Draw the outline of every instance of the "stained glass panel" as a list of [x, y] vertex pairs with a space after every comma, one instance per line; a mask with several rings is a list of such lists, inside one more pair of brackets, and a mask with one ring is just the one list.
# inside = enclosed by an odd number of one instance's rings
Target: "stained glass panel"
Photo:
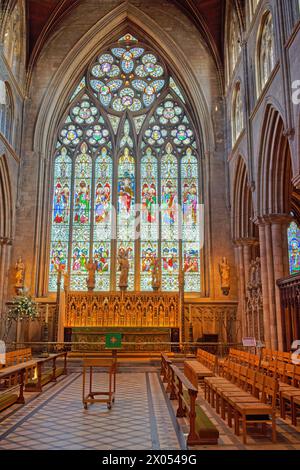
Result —
[[198, 191], [198, 163], [196, 158], [193, 154], [193, 150], [189, 147], [181, 161], [181, 188], [182, 194], [181, 198], [182, 202], [182, 227], [183, 249], [183, 266], [185, 274], [185, 290], [188, 292], [196, 292], [200, 290], [200, 230], [199, 209], [198, 204], [199, 200]]
[[295, 223], [297, 222], [292, 222], [289, 227], [288, 230], [288, 242], [289, 258], [289, 262], [290, 274], [300, 273], [300, 231], [299, 226]]
[[89, 257], [90, 235], [91, 213], [91, 196], [92, 174], [92, 159], [87, 145], [83, 143], [80, 148], [81, 153], [76, 157], [75, 164], [74, 193], [73, 226], [72, 260], [71, 271], [71, 288], [78, 290], [86, 290], [86, 282], [87, 272], [85, 266], [85, 262], [87, 262]]
[[165, 73], [164, 67], [154, 53], [148, 51], [143, 47], [138, 47], [124, 43], [124, 47], [114, 47], [99, 56], [96, 63], [92, 67], [90, 73], [90, 79], [89, 83], [94, 93], [104, 107], [118, 113], [122, 113], [128, 109], [133, 112], [137, 112], [143, 109], [150, 107], [166, 86], [167, 83], [164, 77]]
[[68, 256], [68, 247], [70, 224], [70, 213], [72, 162], [71, 158], [66, 149], [62, 148], [59, 155], [58, 154], [55, 160], [54, 171], [54, 186], [51, 237], [50, 260], [49, 285], [49, 291], [56, 291], [57, 269], [65, 269], [67, 264]]
[[110, 255], [111, 233], [111, 222], [112, 216], [111, 212], [112, 184], [112, 174], [113, 176], [112, 160], [108, 153], [107, 149], [104, 147], [96, 160], [95, 171], [95, 192], [94, 215], [94, 239], [93, 256], [97, 263], [96, 280], [96, 289], [103, 290], [109, 290], [110, 282]]
[[[105, 51], [100, 53], [80, 82], [72, 96], [68, 113], [58, 132], [57, 151], [54, 167], [54, 189], [53, 194], [50, 257], [49, 290], [55, 292], [57, 279], [56, 268], [70, 269], [70, 288], [76, 290], [87, 290], [85, 264], [91, 256], [97, 262], [96, 281], [96, 290], [111, 290], [111, 266], [118, 266], [118, 250], [123, 247], [130, 259], [129, 290], [135, 289], [135, 278], [140, 279], [140, 290], [152, 290], [152, 266], [155, 260], [160, 264], [162, 273], [162, 290], [178, 290], [178, 276], [180, 264], [184, 267], [187, 291], [195, 292], [200, 290], [200, 217], [197, 210], [199, 177], [195, 132], [187, 113], [184, 96], [176, 81], [169, 75], [163, 62], [156, 54], [129, 33]], [[136, 231], [136, 199], [141, 203], [139, 232]], [[295, 270], [298, 263], [293, 240], [293, 264]], [[116, 234], [113, 222], [113, 201], [116, 205]], [[113, 174], [116, 175], [117, 194], [113, 194]], [[114, 281], [118, 287], [119, 271]], [[135, 261], [137, 245], [139, 262]], [[182, 213], [178, 206], [179, 200], [182, 204]], [[117, 243], [112, 242], [116, 235]], [[158, 100], [162, 93], [164, 98]]]
[[156, 157], [153, 156], [151, 148], [146, 149], [146, 155], [142, 158], [141, 165], [141, 199], [142, 207], [140, 236], [142, 241], [141, 246], [141, 272], [140, 276], [141, 280], [141, 290], [151, 290], [152, 274], [153, 265], [159, 254], [158, 251], [159, 228], [158, 195], [158, 166]]
[[173, 149], [171, 144], [167, 144], [166, 149], [166, 153], [163, 157], [161, 163], [161, 213], [162, 225], [161, 229], [162, 245], [162, 287], [166, 290], [176, 290], [178, 286], [179, 260], [179, 245], [178, 222], [178, 165], [176, 156], [173, 153]]
[[[134, 266], [132, 261], [134, 257], [134, 243], [131, 242], [135, 239], [135, 161], [127, 146], [124, 150], [124, 154], [119, 158], [118, 173], [118, 206], [117, 210], [118, 216], [118, 250], [121, 246], [128, 251], [131, 260], [130, 265], [129, 278], [130, 289], [134, 289]], [[119, 275], [117, 277], [117, 282], [118, 284]]]

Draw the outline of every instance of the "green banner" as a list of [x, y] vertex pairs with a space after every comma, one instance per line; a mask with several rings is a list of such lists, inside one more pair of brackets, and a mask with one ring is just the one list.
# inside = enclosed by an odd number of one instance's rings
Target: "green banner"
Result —
[[122, 347], [122, 334], [120, 333], [107, 333], [105, 339], [105, 348], [108, 349], [118, 349]]

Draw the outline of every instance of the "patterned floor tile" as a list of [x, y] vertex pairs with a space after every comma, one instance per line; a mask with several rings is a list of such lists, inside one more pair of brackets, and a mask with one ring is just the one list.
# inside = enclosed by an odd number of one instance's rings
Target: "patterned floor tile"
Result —
[[[101, 450], [120, 449], [151, 449], [170, 448], [179, 449], [180, 445], [172, 417], [158, 379], [157, 372], [139, 372], [118, 374], [116, 400], [112, 409], [108, 410], [105, 404], [92, 404], [85, 411], [82, 404], [82, 377], [80, 373], [73, 373], [54, 387], [37, 396], [34, 400], [15, 411], [14, 415], [2, 420], [0, 432], [0, 449], [97, 449]], [[94, 390], [105, 390], [108, 385], [107, 374], [95, 373]]]

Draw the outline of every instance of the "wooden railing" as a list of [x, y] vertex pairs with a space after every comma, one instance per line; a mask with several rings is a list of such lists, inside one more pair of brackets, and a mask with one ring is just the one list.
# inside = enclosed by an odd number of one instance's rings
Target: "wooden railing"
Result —
[[[196, 403], [198, 393], [198, 389], [193, 385], [179, 368], [173, 364], [166, 354], [161, 354], [161, 374], [163, 378], [163, 382], [167, 384], [166, 392], [170, 393], [169, 400], [178, 400], [178, 407], [176, 413], [176, 417], [180, 418], [184, 417], [188, 417], [189, 423], [189, 433], [187, 439], [187, 446], [210, 444], [217, 444], [219, 435], [217, 430], [207, 417], [201, 408]], [[198, 410], [198, 421], [197, 418], [197, 408]]]
[[[14, 365], [0, 370], [0, 411], [14, 404], [14, 403], [23, 404], [25, 403], [24, 394], [25, 379], [26, 373], [26, 368], [30, 368], [35, 366], [35, 361], [28, 361], [23, 364]], [[18, 394], [14, 393], [17, 388], [19, 390]]]
[[[34, 391], [41, 392], [43, 386], [50, 382], [56, 382], [57, 378], [61, 375], [67, 375], [67, 352], [60, 352], [62, 353], [48, 355], [50, 356], [46, 358], [40, 358], [35, 360], [37, 369], [37, 375], [35, 379], [30, 381], [26, 384], [26, 391]], [[57, 359], [62, 357], [64, 358], [63, 367], [57, 368]], [[51, 363], [49, 368], [45, 371], [45, 366], [49, 363]]]

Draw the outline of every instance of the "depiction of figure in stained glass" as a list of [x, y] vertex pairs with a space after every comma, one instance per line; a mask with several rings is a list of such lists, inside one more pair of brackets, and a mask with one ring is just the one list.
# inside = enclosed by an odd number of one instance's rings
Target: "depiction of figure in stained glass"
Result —
[[109, 270], [109, 251], [107, 247], [103, 245], [100, 245], [94, 249], [94, 258], [97, 264], [97, 271], [101, 273], [107, 273]]
[[60, 180], [58, 179], [55, 189], [54, 200], [54, 222], [58, 224], [63, 223], [68, 221], [69, 211], [69, 204], [70, 192], [68, 184], [66, 182], [63, 186]]
[[147, 248], [143, 249], [142, 252], [142, 270], [144, 273], [151, 272], [153, 268], [154, 263], [157, 255], [156, 254], [156, 248], [151, 246], [147, 246]]
[[86, 271], [86, 264], [88, 260], [88, 256], [89, 254], [87, 249], [85, 248], [80, 247], [76, 244], [73, 250], [73, 254], [72, 259], [73, 257], [73, 262], [72, 267], [73, 271]]
[[128, 177], [124, 177], [119, 183], [118, 191], [119, 195], [119, 213], [125, 217], [126, 218], [130, 217], [130, 213], [131, 205], [134, 194], [133, 183], [131, 178], [129, 174]]
[[163, 222], [169, 225], [173, 225], [175, 223], [176, 215], [176, 187], [175, 189], [173, 183], [170, 179], [163, 185], [162, 194], [162, 204], [161, 202], [162, 210], [162, 218]]
[[135, 194], [134, 181], [135, 176], [134, 173], [134, 161], [132, 157], [130, 157], [127, 147], [124, 152], [124, 156], [120, 158], [120, 166], [118, 186], [118, 211], [121, 217], [126, 219], [130, 218], [131, 214], [131, 208], [134, 201], [134, 192]]
[[155, 208], [157, 201], [156, 187], [155, 183], [151, 183], [150, 186], [147, 182], [143, 184], [142, 193], [142, 204], [144, 220], [149, 223], [155, 222], [156, 219], [155, 214]]
[[300, 231], [298, 225], [294, 222], [292, 222], [289, 227], [288, 232], [288, 240], [289, 258], [290, 274], [298, 273], [300, 270]]
[[74, 221], [78, 223], [84, 224], [88, 222], [89, 218], [90, 202], [90, 189], [89, 185], [87, 185], [85, 181], [81, 181], [75, 190], [75, 212]]
[[163, 251], [163, 257], [162, 262], [163, 270], [168, 272], [169, 273], [173, 273], [173, 272], [178, 270], [178, 253], [177, 248], [173, 247], [175, 248], [165, 248]]
[[109, 210], [110, 206], [111, 190], [110, 185], [107, 181], [104, 185], [99, 181], [96, 188], [95, 214], [95, 219], [96, 223], [106, 222], [109, 218]]
[[197, 273], [199, 270], [198, 254], [198, 250], [191, 249], [184, 253], [184, 269], [185, 273]]
[[197, 188], [195, 182], [189, 183], [185, 182], [183, 188], [183, 195], [182, 199], [183, 211], [183, 219], [184, 223], [188, 223], [197, 224]]
[[66, 267], [66, 246], [65, 246], [60, 242], [57, 243], [52, 245], [52, 247], [50, 257], [50, 272], [52, 273], [56, 271], [57, 270], [64, 270]]

